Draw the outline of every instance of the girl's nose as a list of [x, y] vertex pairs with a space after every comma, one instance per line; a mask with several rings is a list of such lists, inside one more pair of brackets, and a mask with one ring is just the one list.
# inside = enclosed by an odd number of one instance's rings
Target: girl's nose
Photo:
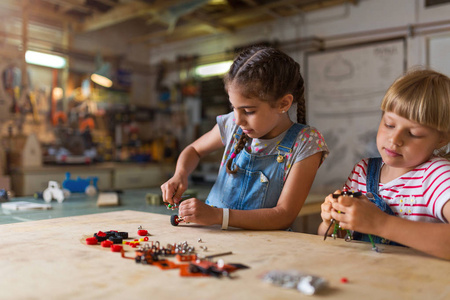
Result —
[[234, 113], [235, 121], [236, 125], [240, 126], [241, 125], [243, 124], [243, 119], [241, 113], [238, 112], [240, 111], [235, 110]]
[[394, 131], [391, 135], [390, 138], [390, 142], [395, 145], [400, 146], [404, 145], [403, 144], [403, 139], [402, 132], [398, 131]]

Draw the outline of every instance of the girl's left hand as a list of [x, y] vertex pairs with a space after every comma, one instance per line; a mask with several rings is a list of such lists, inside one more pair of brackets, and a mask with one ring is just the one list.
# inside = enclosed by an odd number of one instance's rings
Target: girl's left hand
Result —
[[180, 204], [179, 211], [179, 216], [183, 218], [185, 222], [194, 223], [202, 225], [208, 225], [219, 224], [221, 223], [222, 213], [221, 209], [215, 208], [208, 205], [201, 201], [196, 198], [192, 198], [185, 200]]
[[338, 221], [342, 229], [354, 230], [368, 234], [376, 234], [377, 230], [377, 227], [383, 224], [383, 218], [388, 215], [381, 210], [365, 196], [361, 196], [357, 198], [346, 196], [340, 196], [332, 205], [333, 209], [331, 216]]

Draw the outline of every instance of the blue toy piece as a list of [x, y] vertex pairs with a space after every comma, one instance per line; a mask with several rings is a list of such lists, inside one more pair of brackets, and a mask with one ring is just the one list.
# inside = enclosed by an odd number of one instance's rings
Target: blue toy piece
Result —
[[0, 202], [5, 202], [9, 201], [9, 197], [8, 192], [4, 189], [0, 189]]
[[86, 188], [91, 185], [97, 190], [97, 185], [98, 177], [88, 177], [84, 179], [83, 179], [79, 177], [78, 176], [76, 180], [70, 179], [71, 175], [69, 171], [66, 174], [66, 179], [62, 182], [62, 186], [63, 188], [68, 190], [73, 193], [84, 193], [86, 192]]

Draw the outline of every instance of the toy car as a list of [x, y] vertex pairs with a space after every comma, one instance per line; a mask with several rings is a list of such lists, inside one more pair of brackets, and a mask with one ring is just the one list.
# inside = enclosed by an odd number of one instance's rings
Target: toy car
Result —
[[[175, 204], [164, 203], [168, 209], [174, 210], [180, 207], [178, 206], [184, 201], [190, 198], [192, 198], [192, 195], [183, 195], [179, 203]], [[184, 222], [184, 219], [175, 214], [171, 216], [170, 221], [173, 226], [177, 226], [179, 223]]]
[[73, 193], [85, 193], [89, 196], [93, 196], [96, 195], [97, 191], [97, 185], [98, 177], [90, 177], [84, 178], [84, 179], [79, 177], [78, 176], [76, 180], [70, 178], [71, 176], [70, 172], [66, 172], [66, 177], [64, 181], [62, 183], [62, 187], [68, 190]]
[[176, 215], [177, 214], [171, 216], [170, 221], [173, 226], [178, 226], [179, 223], [184, 222], [184, 219], [179, 217], [180, 216]]

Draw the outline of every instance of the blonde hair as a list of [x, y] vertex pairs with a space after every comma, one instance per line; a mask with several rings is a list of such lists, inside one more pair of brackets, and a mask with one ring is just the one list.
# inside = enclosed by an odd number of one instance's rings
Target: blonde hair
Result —
[[[450, 78], [445, 75], [429, 69], [415, 69], [408, 72], [393, 83], [387, 91], [381, 104], [381, 108], [383, 112], [392, 112], [404, 118], [435, 129], [444, 134], [450, 134]], [[447, 145], [441, 149], [436, 154], [443, 157], [450, 158]]]

